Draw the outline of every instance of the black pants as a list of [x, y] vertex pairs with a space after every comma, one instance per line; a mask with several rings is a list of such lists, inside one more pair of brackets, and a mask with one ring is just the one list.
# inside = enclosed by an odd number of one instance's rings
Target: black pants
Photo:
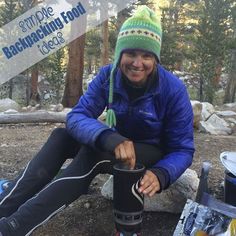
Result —
[[[112, 174], [112, 167], [116, 157], [111, 153], [98, 151], [86, 146], [82, 146], [67, 133], [66, 129], [59, 128], [54, 130], [45, 144], [39, 152], [29, 163], [25, 169], [18, 178], [14, 180], [10, 187], [0, 195], [0, 232], [5, 236], [17, 236], [30, 235], [36, 228], [44, 223], [75, 200], [81, 195], [86, 193], [91, 182], [96, 175], [100, 173], [108, 173]], [[161, 159], [162, 155], [158, 148], [147, 144], [135, 143], [136, 161], [143, 164], [147, 167], [151, 166]], [[73, 158], [73, 160], [66, 169], [64, 169], [58, 176], [57, 174], [67, 158]], [[53, 178], [57, 175], [56, 179]]]

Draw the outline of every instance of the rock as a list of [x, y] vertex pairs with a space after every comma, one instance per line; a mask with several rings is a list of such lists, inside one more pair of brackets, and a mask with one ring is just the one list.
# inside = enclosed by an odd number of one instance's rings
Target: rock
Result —
[[229, 117], [230, 118], [226, 118], [226, 120], [229, 124], [230, 122], [231, 127], [235, 126], [236, 124], [236, 119]]
[[58, 104], [56, 105], [50, 105], [49, 109], [50, 111], [59, 112], [63, 111], [63, 107], [64, 108], [62, 104]]
[[26, 108], [28, 112], [31, 112], [33, 107], [30, 105], [29, 104]]
[[215, 125], [217, 128], [218, 126], [221, 127], [221, 125], [226, 126], [224, 127], [228, 127], [228, 123], [223, 119], [219, 117], [215, 114], [214, 114], [208, 119], [208, 123], [209, 121], [210, 123]]
[[57, 104], [55, 108], [56, 113], [57, 112], [59, 112], [63, 111], [63, 107], [64, 108], [62, 104]]
[[31, 112], [35, 112], [37, 110], [36, 107], [37, 106], [32, 106], [31, 110], [29, 111]]
[[[166, 190], [162, 191], [162, 193], [156, 195], [151, 198], [145, 196], [144, 201], [144, 211], [158, 211], [165, 212], [178, 213], [182, 212], [182, 210], [185, 204], [187, 199], [195, 200], [196, 195], [199, 183], [199, 180], [196, 172], [188, 168], [181, 177], [173, 184]], [[113, 199], [113, 176], [110, 176], [101, 189], [101, 193], [105, 198], [109, 199]]]
[[2, 112], [5, 114], [14, 114], [18, 113], [18, 111], [14, 109], [9, 109], [9, 110]]
[[105, 182], [101, 190], [101, 192], [102, 196], [103, 196], [107, 199], [112, 200], [113, 198], [113, 175], [110, 175], [109, 179]]
[[56, 105], [51, 104], [49, 107], [50, 112], [51, 111], [55, 111], [56, 107]]
[[40, 104], [36, 104], [35, 107], [36, 110], [40, 110], [41, 109], [41, 105]]
[[199, 127], [200, 119], [201, 121], [202, 108], [202, 104], [198, 101], [192, 100], [191, 103], [194, 115], [194, 127], [198, 128]]
[[236, 112], [227, 110], [225, 111], [216, 111], [216, 114], [220, 116], [227, 117], [232, 116], [236, 116]]
[[224, 108], [225, 107], [233, 109], [236, 109], [236, 102], [234, 103], [228, 103], [224, 104]]
[[9, 147], [7, 146], [9, 145], [4, 143], [0, 145], [0, 147]]
[[201, 131], [216, 135], [227, 135], [232, 134], [232, 129], [227, 126], [229, 126], [227, 122], [223, 119], [219, 117], [215, 114], [214, 114], [206, 121], [200, 121], [200, 125], [199, 128]]
[[4, 112], [10, 109], [15, 109], [13, 110], [19, 111], [20, 109], [20, 108], [19, 104], [12, 100], [8, 98], [4, 98], [6, 99], [1, 99], [0, 102], [0, 112]]
[[49, 93], [46, 93], [44, 96], [45, 101], [46, 100], [50, 99], [50, 97], [51, 97]]
[[91, 207], [90, 203], [88, 202], [87, 201], [84, 205], [85, 208], [88, 209]]
[[203, 121], [206, 121], [215, 111], [214, 106], [211, 104], [207, 102], [202, 102], [202, 112], [201, 116]]
[[21, 112], [27, 112], [27, 110], [28, 112], [27, 107], [22, 107], [21, 110]]
[[158, 194], [157, 194], [151, 198], [147, 197], [145, 197], [144, 202], [144, 210], [147, 211], [157, 211], [174, 213], [178, 213], [182, 212], [184, 206], [188, 198], [189, 199], [195, 200], [198, 188], [199, 183], [199, 179], [195, 170], [187, 169], [181, 177], [172, 185], [171, 185], [169, 189], [162, 191], [162, 193]]

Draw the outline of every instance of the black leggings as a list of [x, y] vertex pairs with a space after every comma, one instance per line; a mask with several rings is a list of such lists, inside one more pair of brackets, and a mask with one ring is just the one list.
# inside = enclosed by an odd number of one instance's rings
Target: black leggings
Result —
[[[18, 178], [14, 180], [9, 188], [0, 195], [0, 232], [5, 236], [17, 236], [30, 235], [36, 228], [44, 223], [83, 194], [87, 193], [88, 187], [95, 176], [100, 173], [107, 173], [112, 174], [112, 167], [115, 161], [115, 156], [111, 153], [98, 151], [86, 146], [82, 146], [71, 137], [64, 128], [58, 128], [54, 130], [45, 144], [39, 152], [29, 163], [25, 169]], [[140, 143], [135, 143], [136, 162], [141, 163], [147, 168], [153, 165], [162, 158], [162, 154], [158, 148], [151, 145]], [[59, 170], [67, 158], [73, 158], [72, 162], [58, 175]]]

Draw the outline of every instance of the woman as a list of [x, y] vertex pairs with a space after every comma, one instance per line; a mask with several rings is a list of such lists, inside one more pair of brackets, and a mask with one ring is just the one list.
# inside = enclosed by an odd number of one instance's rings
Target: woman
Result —
[[[134, 168], [136, 162], [144, 164], [146, 168], [146, 172], [141, 182], [139, 191], [151, 197], [156, 193], [168, 188], [191, 164], [194, 151], [193, 142], [193, 117], [192, 110], [186, 89], [182, 82], [159, 64], [162, 33], [160, 22], [155, 13], [147, 7], [142, 7], [131, 17], [124, 22], [119, 33], [116, 46], [114, 64], [103, 67], [89, 86], [87, 91], [68, 115], [65, 129], [56, 129], [49, 138], [47, 142], [36, 156], [29, 164], [24, 171], [0, 197], [0, 227], [0, 231], [3, 236], [14, 235], [29, 235], [32, 231], [87, 191], [91, 181], [99, 173], [112, 173], [113, 162], [122, 161], [130, 168]], [[65, 160], [74, 157], [72, 163], [58, 176], [56, 180], [52, 180]], [[107, 125], [96, 119], [107, 107]]]

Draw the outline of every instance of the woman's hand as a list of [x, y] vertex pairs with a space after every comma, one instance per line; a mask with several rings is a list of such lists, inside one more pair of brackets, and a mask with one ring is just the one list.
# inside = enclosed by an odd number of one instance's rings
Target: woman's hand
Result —
[[126, 140], [118, 145], [115, 149], [115, 155], [116, 159], [120, 160], [129, 166], [130, 169], [134, 169], [136, 161], [135, 151], [134, 149], [134, 145], [132, 141], [130, 141]]
[[152, 171], [148, 170], [147, 170], [144, 176], [141, 181], [139, 189], [139, 192], [149, 196], [150, 197], [152, 197], [156, 192], [160, 190], [160, 185], [159, 181], [157, 177]]

